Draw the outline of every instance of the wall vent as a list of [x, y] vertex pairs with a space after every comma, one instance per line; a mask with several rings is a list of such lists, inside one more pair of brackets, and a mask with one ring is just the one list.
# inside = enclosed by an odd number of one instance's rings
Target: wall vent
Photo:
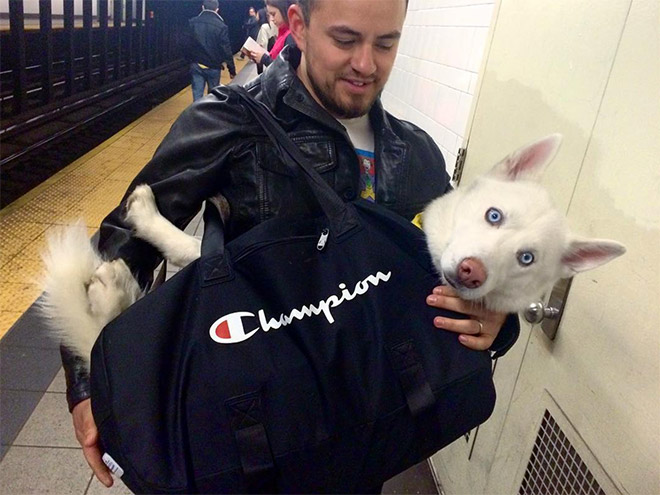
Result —
[[584, 495], [605, 495], [604, 491], [548, 410], [546, 410], [519, 490], [519, 495], [540, 495], [544, 494], [553, 495], [575, 494]]

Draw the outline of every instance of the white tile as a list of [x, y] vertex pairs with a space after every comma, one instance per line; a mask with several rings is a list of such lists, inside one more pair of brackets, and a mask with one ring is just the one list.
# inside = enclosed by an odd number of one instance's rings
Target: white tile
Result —
[[458, 135], [450, 130], [445, 136], [445, 146], [449, 153], [454, 156], [454, 161], [459, 149], [458, 143], [462, 141], [462, 137], [458, 136]]
[[445, 159], [446, 165], [446, 169], [449, 176], [451, 177], [455, 168], [456, 156], [456, 155], [451, 153], [447, 150], [443, 150], [443, 155]]
[[82, 495], [87, 487], [90, 479], [91, 471], [85, 460], [81, 449], [57, 448], [22, 447], [14, 445], [8, 451], [0, 464], [0, 489], [2, 494], [10, 495], [21, 494], [41, 494]]
[[470, 73], [469, 76], [469, 84], [467, 92], [470, 94], [475, 95], [479, 78], [478, 74], [474, 73]]
[[104, 485], [94, 476], [91, 481], [90, 485], [85, 494], [86, 495], [129, 495], [133, 493], [126, 486], [121, 480], [120, 478], [113, 477], [113, 483], [112, 487], [108, 488]]
[[451, 88], [441, 86], [439, 89], [441, 92], [438, 98], [436, 106], [435, 120], [449, 129], [456, 118], [456, 114], [460, 99], [460, 92]]
[[66, 393], [66, 383], [64, 371], [65, 370], [61, 369], [56, 375], [47, 390], [49, 392], [55, 392]]
[[465, 133], [467, 122], [473, 98], [472, 95], [465, 93], [461, 93], [454, 121], [451, 126], [450, 129], [459, 136], [463, 136]]
[[488, 27], [484, 28], [474, 28], [469, 57], [466, 69], [472, 72], [477, 73], [480, 69], [481, 63], [486, 46], [486, 42], [488, 37]]
[[75, 437], [71, 415], [68, 410], [65, 394], [61, 393], [46, 392], [21, 431], [15, 440], [13, 445], [48, 447], [66, 447], [79, 448], [80, 446]]
[[466, 26], [475, 26], [488, 27], [491, 23], [493, 12], [493, 4], [483, 4], [463, 8], [462, 18]]
[[451, 29], [451, 41], [450, 43], [451, 51], [447, 60], [447, 65], [462, 69], [467, 69], [470, 58], [474, 33], [476, 28], [470, 27], [456, 27], [447, 29]]

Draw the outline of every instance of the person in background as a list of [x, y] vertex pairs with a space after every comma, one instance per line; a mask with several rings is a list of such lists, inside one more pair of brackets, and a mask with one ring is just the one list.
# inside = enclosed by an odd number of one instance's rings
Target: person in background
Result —
[[[384, 109], [379, 97], [392, 71], [406, 14], [407, 0], [299, 0], [287, 10], [295, 44], [285, 47], [266, 72], [245, 86], [250, 94], [270, 108], [288, 134], [296, 136], [309, 160], [324, 164], [323, 178], [348, 202], [362, 196], [411, 221], [431, 200], [452, 190], [441, 151], [425, 131], [413, 124], [394, 117]], [[182, 229], [209, 197], [220, 194], [228, 200], [230, 213], [224, 228], [227, 243], [270, 218], [298, 218], [318, 210], [318, 205], [306, 194], [289, 194], [297, 180], [263, 163], [263, 157], [276, 152], [264, 144], [262, 136], [254, 135], [255, 121], [238, 96], [216, 89], [204, 101], [190, 105], [178, 118], [152, 158], [132, 182], [122, 202], [101, 223], [98, 249], [108, 259], [123, 258], [142, 287], [148, 286], [161, 259], [159, 253], [134, 236], [125, 218], [127, 196], [138, 184], [148, 184], [158, 199], [159, 210], [166, 218]], [[460, 299], [449, 286], [437, 287], [426, 298], [427, 305], [464, 314], [461, 318], [434, 317], [432, 331], [453, 331], [461, 343], [470, 349], [491, 350], [493, 359], [501, 356], [516, 342], [520, 329], [517, 316], [494, 312]], [[75, 431], [85, 457], [98, 479], [106, 486], [112, 486], [112, 476], [102, 460], [98, 434], [91, 408], [89, 375], [73, 352], [63, 347], [62, 356], [67, 382], [67, 396]], [[374, 487], [370, 493], [380, 493], [381, 487]]]
[[268, 51], [271, 50], [277, 37], [278, 30], [276, 26], [270, 21], [268, 13], [265, 7], [257, 11], [260, 27], [256, 40], [258, 44]]
[[184, 54], [190, 63], [191, 83], [194, 102], [204, 96], [204, 87], [208, 86], [208, 93], [214, 87], [220, 85], [220, 76], [223, 62], [226, 62], [231, 78], [235, 77], [236, 71], [229, 39], [228, 28], [218, 11], [218, 0], [203, 0], [202, 10], [198, 16], [191, 18], [188, 22], [189, 26], [184, 41]]
[[[260, 25], [255, 8], [251, 6], [248, 11], [249, 17], [243, 25], [243, 30], [245, 31], [246, 39], [249, 37], [256, 41], [256, 39], [258, 36]], [[241, 51], [240, 58], [243, 59], [245, 55]]]
[[290, 6], [295, 4], [297, 0], [266, 0], [266, 7], [269, 17], [272, 22], [278, 29], [278, 34], [272, 49], [267, 53], [250, 52], [250, 58], [259, 65], [268, 66], [273, 62], [285, 46], [294, 45], [295, 43], [290, 31], [288, 19], [288, 10]]

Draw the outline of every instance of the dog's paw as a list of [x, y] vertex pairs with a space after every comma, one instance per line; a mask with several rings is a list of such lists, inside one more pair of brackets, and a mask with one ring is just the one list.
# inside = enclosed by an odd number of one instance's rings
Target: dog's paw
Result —
[[154, 218], [158, 217], [160, 214], [158, 210], [153, 192], [149, 186], [144, 184], [136, 187], [127, 199], [126, 208], [126, 219], [134, 228], [139, 229], [142, 227], [150, 225]]
[[130, 289], [133, 283], [137, 285], [128, 267], [123, 260], [119, 259], [114, 261], [104, 262], [98, 267], [92, 277], [87, 290], [87, 295], [89, 302], [89, 309], [91, 314], [107, 323], [116, 317], [136, 300], [136, 292]]

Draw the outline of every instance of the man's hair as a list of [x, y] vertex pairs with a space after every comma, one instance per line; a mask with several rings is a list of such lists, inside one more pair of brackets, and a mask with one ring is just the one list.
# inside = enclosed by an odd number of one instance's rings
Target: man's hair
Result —
[[[299, 5], [302, 12], [304, 21], [306, 25], [309, 25], [310, 20], [311, 16], [311, 12], [313, 11], [317, 4], [317, 0], [297, 0], [297, 4]], [[406, 10], [408, 5], [409, 1], [410, 0], [406, 0]]]
[[219, 6], [218, 0], [203, 0], [202, 7], [203, 5], [203, 9], [215, 11]]
[[265, 2], [267, 6], [273, 7], [279, 10], [284, 20], [288, 23], [288, 8], [292, 5], [298, 3], [297, 0], [266, 0]]

